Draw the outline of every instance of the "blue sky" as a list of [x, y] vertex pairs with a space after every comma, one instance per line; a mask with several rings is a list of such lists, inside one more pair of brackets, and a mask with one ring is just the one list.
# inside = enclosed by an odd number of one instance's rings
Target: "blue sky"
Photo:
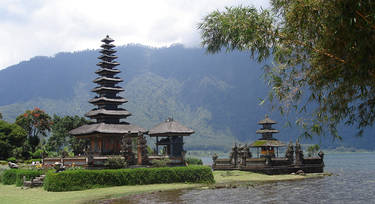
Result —
[[168, 46], [175, 43], [181, 43], [188, 47], [198, 47], [200, 42], [199, 33], [196, 28], [201, 19], [211, 11], [220, 10], [227, 6], [244, 5], [252, 5], [265, 8], [269, 7], [269, 0], [263, 0], [10, 0], [9, 0], [0, 0], [0, 69], [29, 59], [34, 56], [40, 55], [45, 56], [53, 56], [56, 52], [67, 51], [74, 51], [99, 48], [100, 40], [107, 34], [114, 38], [116, 45], [125, 45], [131, 43], [139, 43], [155, 47]]

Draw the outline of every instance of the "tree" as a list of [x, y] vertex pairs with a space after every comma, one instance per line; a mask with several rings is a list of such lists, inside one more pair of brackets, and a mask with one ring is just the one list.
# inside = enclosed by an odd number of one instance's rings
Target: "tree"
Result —
[[[6, 159], [13, 156], [18, 158], [22, 156], [23, 150], [22, 146], [23, 147], [27, 137], [27, 134], [25, 130], [21, 127], [15, 124], [11, 124], [4, 121], [0, 120], [0, 159]], [[14, 149], [19, 149], [20, 151], [20, 155], [14, 155], [13, 152]]]
[[51, 117], [46, 113], [38, 108], [34, 108], [33, 110], [28, 110], [23, 114], [18, 116], [15, 123], [23, 128], [27, 132], [28, 136], [28, 142], [31, 147], [33, 153], [34, 152], [36, 148], [40, 142], [40, 137], [46, 137], [48, 132], [50, 130], [52, 123]]
[[215, 11], [206, 16], [200, 26], [203, 46], [207, 46], [207, 51], [213, 53], [218, 52], [224, 47], [228, 52], [236, 49], [250, 51], [251, 57], [256, 59], [260, 62], [265, 61], [272, 56], [272, 63], [265, 66], [265, 75], [272, 88], [269, 99], [280, 102], [279, 108], [283, 114], [293, 108], [297, 113], [305, 114], [307, 109], [313, 109], [310, 119], [300, 118], [295, 122], [306, 129], [305, 136], [311, 137], [310, 133], [323, 134], [328, 129], [333, 137], [341, 139], [337, 132], [337, 125], [343, 122], [347, 125], [358, 127], [358, 135], [362, 134], [364, 129], [374, 123], [375, 115], [375, 2], [362, 0], [356, 1], [336, 1], [314, 0], [297, 1], [293, 0], [271, 0], [271, 9], [259, 10], [252, 7], [231, 7], [222, 12]]
[[4, 119], [3, 118], [2, 113], [0, 113], [0, 120]]
[[88, 122], [84, 117], [80, 117], [76, 115], [74, 116], [67, 116], [61, 117], [54, 114], [51, 136], [48, 140], [47, 145], [47, 151], [53, 151], [57, 152], [62, 151], [65, 147], [69, 147], [76, 155], [82, 153], [84, 148], [86, 144], [84, 140], [78, 139], [73, 136], [69, 134], [69, 131], [73, 129], [88, 123]]

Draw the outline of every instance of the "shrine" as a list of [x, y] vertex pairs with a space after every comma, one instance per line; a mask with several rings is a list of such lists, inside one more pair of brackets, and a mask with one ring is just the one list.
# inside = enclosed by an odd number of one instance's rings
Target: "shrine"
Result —
[[[262, 137], [250, 144], [239, 145], [235, 144], [232, 149], [229, 155], [229, 158], [219, 158], [215, 153], [212, 158], [213, 162], [212, 168], [215, 170], [237, 170], [258, 172], [268, 174], [286, 174], [299, 172], [312, 173], [319, 173], [323, 172], [324, 164], [323, 157], [324, 159], [324, 154], [321, 150], [317, 156], [304, 158], [303, 150], [299, 142], [296, 142], [295, 147], [291, 142], [287, 145], [273, 137], [273, 134], [280, 132], [272, 127], [277, 122], [271, 119], [270, 119], [267, 114], [265, 118], [257, 123], [264, 127], [256, 131], [256, 135], [261, 133]], [[279, 155], [279, 148], [288, 146], [283, 157]], [[256, 149], [257, 153], [257, 157], [253, 157], [250, 148]]]
[[[98, 85], [91, 91], [97, 94], [93, 99], [89, 100], [89, 102], [97, 107], [85, 114], [85, 116], [97, 121], [90, 124], [84, 125], [70, 131], [70, 134], [80, 139], [84, 139], [88, 140], [87, 153], [93, 156], [114, 155], [120, 155], [124, 147], [123, 143], [125, 143], [132, 148], [132, 138], [143, 138], [143, 134], [147, 132], [146, 130], [140, 127], [121, 120], [131, 116], [131, 114], [128, 110], [118, 107], [128, 101], [119, 95], [119, 93], [125, 90], [117, 84], [123, 81], [122, 79], [115, 76], [122, 71], [114, 68], [120, 64], [114, 60], [118, 57], [114, 55], [116, 52], [113, 48], [116, 46], [112, 44], [113, 40], [107, 35], [102, 41], [101, 49], [100, 51], [101, 55], [97, 58], [101, 60], [97, 65], [100, 68], [94, 73], [99, 74], [97, 78], [92, 81]], [[130, 158], [133, 154], [130, 147], [130, 151], [126, 151]], [[134, 161], [129, 162], [134, 164]]]

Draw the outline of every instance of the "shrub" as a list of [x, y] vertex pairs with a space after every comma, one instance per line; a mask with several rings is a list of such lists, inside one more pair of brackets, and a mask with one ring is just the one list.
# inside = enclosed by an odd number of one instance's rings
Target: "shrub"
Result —
[[166, 167], [167, 165], [170, 161], [169, 159], [163, 158], [164, 159], [156, 160], [158, 159], [151, 160], [151, 162], [152, 166], [157, 167]]
[[8, 185], [14, 184], [16, 183], [16, 179], [17, 169], [11, 169], [9, 170], [5, 170], [2, 175], [2, 179], [1, 179], [3, 184]]
[[24, 163], [29, 164], [31, 164], [33, 162], [40, 162], [41, 164], [41, 159], [28, 159], [30, 160], [25, 160]]
[[123, 169], [109, 170], [79, 170], [65, 171], [57, 173], [53, 173], [51, 172], [47, 173], [43, 186], [46, 191], [66, 191], [81, 190], [99, 187], [111, 186], [130, 185], [166, 183], [178, 183], [182, 182], [201, 183], [214, 183], [213, 173], [209, 167], [201, 166], [190, 166], [188, 167], [174, 167], [152, 168]]
[[14, 157], [10, 157], [6, 160], [9, 162], [13, 162], [14, 163], [18, 160]]
[[25, 179], [28, 181], [37, 177], [43, 174], [43, 172], [39, 170], [30, 170], [20, 169], [17, 171], [16, 178], [16, 186], [22, 186], [23, 184], [23, 178], [25, 175]]
[[105, 166], [109, 168], [110, 169], [119, 169], [127, 167], [127, 163], [124, 158], [120, 157], [109, 157], [105, 163]]
[[201, 159], [199, 158], [195, 158], [189, 157], [191, 158], [186, 158], [185, 161], [190, 165], [203, 165], [203, 163]]
[[3, 174], [1, 179], [2, 183], [7, 185], [16, 184], [16, 186], [22, 186], [23, 184], [23, 176], [27, 177], [26, 178], [26, 180], [30, 180], [34, 178], [43, 174], [43, 172], [39, 170], [35, 170], [17, 169], [11, 169], [9, 170], [5, 170]]

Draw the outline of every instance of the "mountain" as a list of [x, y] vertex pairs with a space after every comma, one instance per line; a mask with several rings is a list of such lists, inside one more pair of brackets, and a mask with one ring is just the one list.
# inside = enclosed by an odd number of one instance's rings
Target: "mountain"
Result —
[[[263, 119], [265, 114], [269, 114], [274, 119], [280, 122], [276, 127], [281, 133], [275, 136], [284, 141], [295, 140], [301, 132], [296, 127], [284, 127], [286, 120], [275, 111], [270, 111], [270, 105], [259, 105], [260, 99], [266, 97], [269, 91], [262, 77], [262, 65], [250, 60], [248, 53], [244, 52], [221, 53], [213, 55], [206, 54], [203, 48], [186, 48], [181, 45], [176, 45], [166, 48], [152, 48], [140, 45], [117, 46], [120, 76], [125, 82], [121, 84], [125, 89], [123, 96], [130, 101], [123, 106], [133, 114], [128, 121], [146, 128], [150, 128], [170, 117], [195, 130], [196, 134], [186, 139], [186, 147], [191, 150], [228, 150], [234, 142], [250, 142], [260, 137], [254, 133], [259, 127], [256, 122]], [[96, 78], [95, 72], [99, 54], [98, 50], [86, 50], [72, 53], [59, 53], [52, 57], [35, 57], [31, 59], [9, 67], [0, 71], [0, 111], [3, 115], [5, 120], [14, 121], [16, 116], [33, 107], [39, 107], [50, 114], [67, 115], [82, 115], [94, 107], [87, 102], [94, 94], [89, 91], [95, 86], [91, 81]], [[345, 140], [332, 142], [330, 138], [316, 138], [312, 141], [305, 140], [306, 143], [320, 142], [326, 147], [332, 147], [344, 145], [359, 148], [374, 149], [375, 140], [372, 136], [375, 129], [368, 129], [362, 138], [354, 138], [355, 130], [343, 126], [340, 132]], [[295, 116], [291, 115], [288, 120], [295, 121]]]

